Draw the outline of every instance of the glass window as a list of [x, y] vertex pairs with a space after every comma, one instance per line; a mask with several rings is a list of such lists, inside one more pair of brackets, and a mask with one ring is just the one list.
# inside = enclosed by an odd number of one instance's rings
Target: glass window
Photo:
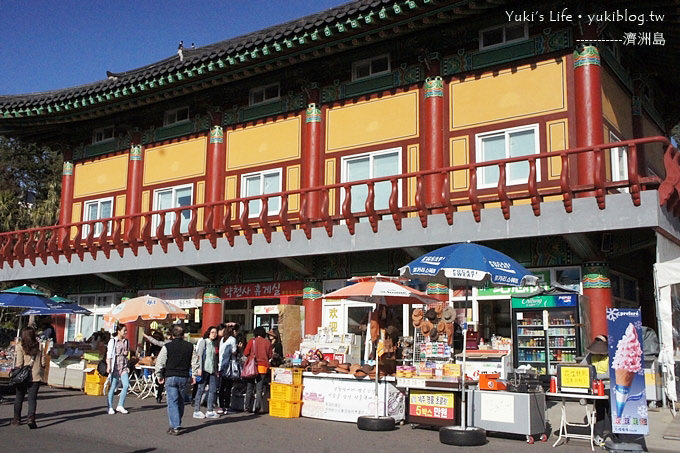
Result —
[[480, 50], [526, 39], [528, 38], [528, 28], [526, 24], [522, 23], [512, 23], [494, 27], [480, 31]]
[[[159, 189], [154, 192], [154, 199], [153, 210], [156, 211], [181, 207], [190, 206], [193, 204], [193, 185], [186, 185], [163, 189]], [[191, 218], [191, 210], [184, 210], [180, 212], [180, 232], [185, 234], [188, 230], [188, 225]], [[164, 234], [169, 235], [171, 234], [176, 212], [165, 213], [165, 221]], [[159, 214], [153, 217], [153, 232], [154, 234], [160, 220]]]
[[[343, 158], [342, 182], [349, 182], [401, 174], [400, 147], [399, 148]], [[375, 210], [389, 209], [389, 199], [392, 189], [390, 181], [383, 181], [375, 184]], [[351, 212], [364, 212], [366, 199], [368, 194], [368, 188], [365, 184], [364, 185], [352, 186], [351, 193], [352, 197], [351, 208]]]
[[267, 102], [276, 100], [280, 98], [280, 87], [279, 83], [269, 85], [255, 88], [250, 90], [250, 106], [255, 105]]
[[[105, 198], [86, 202], [85, 201], [83, 217], [83, 221], [92, 221], [102, 219], [111, 218], [113, 211], [113, 198]], [[94, 224], [94, 236], [97, 237], [102, 233], [103, 222], [98, 222]], [[83, 225], [82, 233], [83, 237], [87, 237], [89, 234], [91, 225]], [[111, 222], [107, 222], [107, 229], [108, 233], [110, 235], [112, 226]]]
[[189, 120], [189, 107], [182, 107], [180, 108], [166, 111], [164, 115], [164, 126], [167, 126], [187, 121]]
[[[623, 181], [628, 179], [627, 147], [617, 147], [613, 148], [610, 148], [611, 170], [611, 181]], [[617, 136], [610, 132], [610, 143], [622, 141]], [[628, 188], [625, 188], [621, 191], [628, 191]]]
[[[477, 152], [477, 162], [485, 162], [523, 156], [539, 153], [538, 132], [537, 124], [531, 126], [521, 127], [476, 135]], [[529, 174], [529, 162], [516, 162], [506, 165], [506, 184], [510, 185], [527, 183]], [[492, 187], [498, 185], [499, 167], [495, 166], [482, 167], [478, 168], [479, 188]], [[539, 164], [537, 161], [537, 180], [540, 180], [540, 171]]]
[[93, 133], [93, 144], [108, 141], [114, 138], [114, 126], [109, 126], [103, 128], [95, 129]]
[[378, 56], [358, 61], [352, 64], [352, 79], [357, 80], [370, 77], [377, 75], [386, 73], [390, 71], [390, 62], [389, 55], [381, 55]]
[[[282, 186], [281, 169], [277, 169], [244, 175], [242, 177], [242, 182], [241, 197], [247, 197], [256, 196], [280, 192], [282, 191]], [[281, 201], [281, 197], [268, 197], [268, 215], [275, 215], [280, 211]], [[262, 203], [261, 199], [249, 200], [249, 217], [258, 217], [262, 208]]]

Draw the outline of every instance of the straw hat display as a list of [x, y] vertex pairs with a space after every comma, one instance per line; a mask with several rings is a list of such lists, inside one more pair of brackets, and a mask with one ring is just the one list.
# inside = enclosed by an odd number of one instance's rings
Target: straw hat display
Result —
[[421, 333], [424, 335], [428, 335], [430, 331], [433, 327], [433, 324], [427, 319], [426, 319], [421, 322], [419, 328], [420, 326]]

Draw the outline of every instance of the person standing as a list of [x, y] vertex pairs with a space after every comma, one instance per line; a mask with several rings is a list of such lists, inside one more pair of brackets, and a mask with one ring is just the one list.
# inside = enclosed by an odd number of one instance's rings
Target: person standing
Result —
[[20, 424], [22, 410], [24, 398], [28, 395], [28, 408], [27, 423], [30, 429], [37, 428], [35, 419], [37, 404], [37, 393], [44, 377], [44, 371], [46, 364], [46, 357], [42, 352], [34, 327], [25, 327], [21, 330], [20, 341], [16, 348], [16, 367], [31, 366], [31, 374], [27, 380], [15, 386], [16, 394], [14, 404], [14, 415], [10, 425], [17, 426]]
[[[263, 411], [263, 400], [265, 379], [267, 376], [271, 359], [273, 355], [272, 343], [266, 337], [266, 332], [264, 327], [260, 326], [254, 329], [254, 336], [247, 344], [244, 351], [244, 356], [249, 357], [254, 356], [258, 367], [258, 375], [254, 378], [246, 379], [247, 383], [246, 395], [245, 396], [244, 410], [253, 413], [258, 413]], [[255, 400], [251, 408], [253, 393], [255, 393]]]
[[229, 411], [231, 400], [231, 394], [234, 380], [240, 378], [240, 371], [238, 376], [234, 375], [232, 370], [240, 370], [240, 364], [238, 360], [237, 342], [234, 333], [234, 327], [230, 325], [225, 326], [223, 336], [219, 348], [219, 358], [220, 356], [219, 368], [220, 382], [218, 400], [220, 409], [218, 409], [217, 413], [225, 414]]
[[[114, 332], [114, 336], [109, 340], [107, 347], [107, 372], [109, 373], [110, 387], [108, 393], [108, 414], [113, 415], [117, 412], [124, 414], [128, 413], [124, 406], [125, 401], [129, 385], [129, 344], [126, 337], [127, 333], [127, 326], [118, 324]], [[119, 383], [123, 383], [117, 406], [114, 411], [113, 401], [115, 391]]]
[[[143, 332], [143, 337], [148, 341], [151, 346], [149, 349], [149, 355], [157, 357], [163, 345], [164, 345], [172, 340], [172, 337], [170, 333], [166, 333], [165, 337], [160, 331], [154, 330], [151, 336]], [[162, 403], [162, 395], [164, 391], [164, 385], [158, 381], [156, 377], [156, 399], [157, 403]]]
[[[217, 391], [218, 377], [218, 361], [215, 341], [218, 335], [217, 327], [211, 326], [205, 332], [203, 338], [197, 343], [196, 353], [193, 358], [194, 362], [193, 368], [197, 369], [198, 386], [194, 402], [194, 407], [193, 418], [201, 419], [206, 418], [218, 418], [219, 416], [214, 409], [215, 399]], [[208, 386], [207, 405], [207, 411], [205, 414], [200, 410], [203, 393], [206, 386]]]
[[[165, 384], [167, 400], [167, 411], [170, 426], [167, 433], [171, 435], [181, 435], [181, 422], [184, 412], [184, 391], [189, 381], [195, 382], [195, 377], [190, 378], [192, 365], [193, 345], [183, 339], [184, 333], [184, 327], [176, 323], [171, 329], [172, 341], [164, 345], [158, 355], [155, 366], [155, 370], [161, 384]], [[194, 376], [198, 370], [194, 370]]]
[[268, 337], [272, 345], [273, 352], [273, 356], [269, 364], [273, 367], [279, 367], [283, 363], [284, 359], [283, 347], [280, 335], [279, 330], [275, 328], [268, 331]]

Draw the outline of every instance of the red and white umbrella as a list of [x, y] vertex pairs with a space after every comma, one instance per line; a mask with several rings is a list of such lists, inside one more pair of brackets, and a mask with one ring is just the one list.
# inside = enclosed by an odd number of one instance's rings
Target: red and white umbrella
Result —
[[398, 305], [418, 303], [422, 303], [426, 304], [440, 301], [422, 292], [404, 285], [407, 280], [399, 277], [390, 277], [379, 275], [367, 277], [355, 277], [347, 281], [353, 282], [345, 287], [327, 294], [323, 297], [327, 299], [342, 299], [366, 302], [385, 305]]
[[138, 321], [161, 321], [169, 319], [183, 319], [187, 317], [187, 313], [179, 307], [171, 303], [159, 298], [146, 295], [126, 300], [113, 308], [107, 313], [103, 317], [106, 322], [113, 322], [126, 323]]

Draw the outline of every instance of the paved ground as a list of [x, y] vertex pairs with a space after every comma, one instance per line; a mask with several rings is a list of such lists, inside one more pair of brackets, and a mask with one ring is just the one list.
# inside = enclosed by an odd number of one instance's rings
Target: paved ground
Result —
[[[94, 453], [106, 451], [125, 452], [169, 452], [186, 451], [197, 452], [213, 450], [259, 452], [366, 452], [448, 452], [462, 448], [441, 444], [436, 431], [425, 429], [412, 429], [408, 424], [390, 432], [370, 432], [358, 430], [353, 423], [331, 422], [304, 418], [284, 419], [261, 415], [230, 414], [215, 420], [196, 420], [191, 417], [191, 408], [187, 405], [183, 425], [185, 429], [181, 436], [167, 436], [167, 415], [165, 405], [158, 405], [153, 398], [141, 400], [132, 395], [128, 397], [127, 404], [130, 414], [107, 415], [105, 398], [88, 396], [79, 391], [54, 389], [44, 386], [39, 392], [37, 430], [31, 430], [24, 424], [18, 427], [10, 426], [13, 395], [5, 395], [5, 402], [0, 405], [0, 440], [3, 451], [20, 452], [81, 452]], [[571, 440], [568, 445], [551, 448], [556, 436], [552, 433], [548, 442], [527, 445], [523, 436], [489, 436], [486, 446], [467, 448], [482, 452], [505, 452], [525, 451], [530, 453], [549, 452], [589, 452], [590, 448], [586, 441]], [[662, 437], [671, 427], [672, 418], [667, 410], [650, 413], [651, 434], [647, 438], [647, 449], [651, 452], [677, 452], [680, 448], [680, 441], [667, 440]], [[558, 420], [559, 410], [554, 406], [548, 410], [549, 419]]]

